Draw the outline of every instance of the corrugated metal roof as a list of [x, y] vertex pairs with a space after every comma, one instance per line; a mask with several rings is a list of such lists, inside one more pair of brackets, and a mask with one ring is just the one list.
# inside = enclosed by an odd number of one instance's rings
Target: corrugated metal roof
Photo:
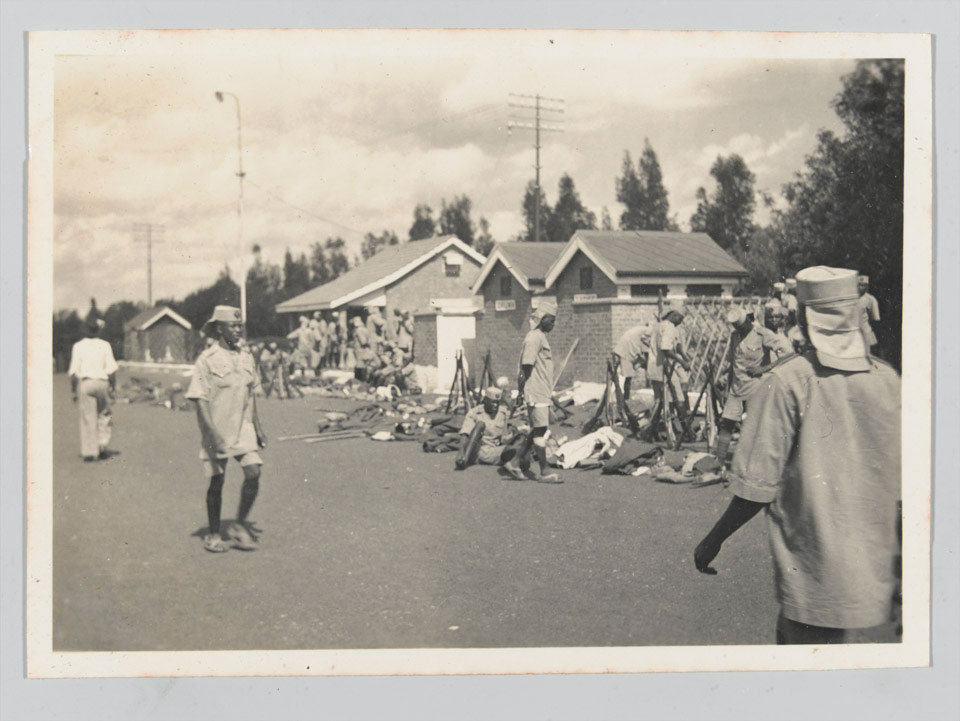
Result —
[[381, 288], [388, 283], [388, 277], [452, 240], [456, 236], [448, 235], [416, 241], [404, 242], [394, 246], [387, 246], [371, 257], [337, 278], [277, 305], [276, 310], [280, 312], [334, 308], [342, 304], [342, 299], [362, 289], [382, 282]]
[[662, 231], [581, 231], [575, 232], [592, 251], [605, 260], [613, 267], [618, 275], [663, 274], [725, 274], [738, 275], [747, 273], [746, 269], [705, 233], [689, 233]]
[[565, 248], [567, 244], [544, 242], [539, 243], [531, 242], [505, 242], [496, 244], [509, 262], [529, 280], [542, 285], [546, 277], [547, 271]]

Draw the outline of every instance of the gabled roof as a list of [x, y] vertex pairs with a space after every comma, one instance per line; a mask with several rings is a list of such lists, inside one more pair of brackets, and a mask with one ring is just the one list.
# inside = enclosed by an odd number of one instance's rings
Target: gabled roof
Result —
[[164, 306], [157, 306], [142, 311], [128, 321], [124, 325], [124, 330], [136, 330], [141, 331], [145, 330], [157, 322], [164, 317], [168, 317], [189, 331], [193, 327], [187, 320], [168, 307]]
[[474, 293], [478, 293], [486, 279], [499, 261], [512, 274], [525, 290], [530, 291], [532, 287], [543, 288], [548, 270], [564, 249], [564, 244], [544, 242], [539, 243], [529, 242], [506, 242], [497, 243], [481, 269], [473, 286]]
[[484, 262], [484, 257], [453, 235], [407, 242], [385, 247], [373, 256], [337, 278], [331, 281], [285, 301], [276, 306], [277, 313], [333, 309], [388, 286], [411, 272], [434, 257], [451, 248], [456, 248], [479, 265]]
[[705, 233], [688, 233], [665, 231], [596, 231], [578, 230], [549, 270], [545, 280], [547, 287], [551, 286], [579, 250], [589, 257], [614, 283], [645, 275], [723, 276], [733, 278], [747, 275], [746, 269], [722, 249]]

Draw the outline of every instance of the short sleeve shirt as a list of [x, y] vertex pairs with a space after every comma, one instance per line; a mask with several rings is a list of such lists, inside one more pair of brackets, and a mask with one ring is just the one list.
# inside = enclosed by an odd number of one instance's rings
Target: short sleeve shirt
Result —
[[496, 415], [492, 418], [486, 413], [482, 405], [478, 405], [471, 409], [466, 415], [460, 430], [461, 434], [468, 435], [472, 432], [478, 421], [483, 422], [485, 426], [481, 442], [482, 446], [502, 446], [502, 440], [507, 431], [508, 413], [502, 405], [498, 407]]
[[768, 504], [767, 515], [779, 597], [785, 617], [802, 623], [833, 628], [865, 628], [887, 621], [894, 584], [894, 558], [897, 552], [897, 502], [900, 498], [900, 379], [893, 369], [877, 360], [868, 372], [848, 373], [825, 368], [818, 363], [813, 352], [786, 361], [765, 375], [753, 396], [730, 473], [732, 493], [747, 500]]
[[632, 364], [640, 356], [649, 350], [649, 344], [651, 336], [651, 331], [648, 326], [638, 325], [629, 329], [620, 336], [614, 348], [614, 352], [619, 356], [622, 364]]
[[111, 374], [115, 373], [118, 369], [110, 344], [101, 338], [84, 338], [74, 344], [72, 348], [69, 369], [69, 375], [82, 379], [107, 380]]
[[[259, 375], [256, 371], [253, 356], [245, 350], [231, 350], [217, 343], [202, 353], [196, 361], [191, 381], [186, 394], [187, 399], [205, 400], [209, 403], [211, 420], [214, 427], [225, 440], [228, 449], [218, 457], [227, 458], [258, 450], [259, 446], [253, 422], [253, 396], [262, 394]], [[201, 457], [206, 458], [206, 447], [208, 439], [203, 438]]]
[[670, 320], [661, 320], [654, 328], [651, 338], [651, 352], [649, 353], [646, 371], [648, 380], [662, 382], [664, 378], [664, 350], [674, 350], [676, 346], [676, 328]]
[[731, 344], [730, 357], [732, 372], [732, 383], [729, 391], [733, 396], [744, 399], [750, 396], [760, 384], [760, 378], [751, 377], [747, 371], [756, 369], [792, 352], [778, 334], [766, 328], [755, 326], [738, 342], [734, 340]]
[[528, 332], [523, 343], [520, 364], [533, 366], [532, 372], [524, 387], [524, 396], [528, 404], [550, 404], [552, 398], [553, 380], [553, 370], [552, 350], [546, 335], [541, 329], [537, 328]]

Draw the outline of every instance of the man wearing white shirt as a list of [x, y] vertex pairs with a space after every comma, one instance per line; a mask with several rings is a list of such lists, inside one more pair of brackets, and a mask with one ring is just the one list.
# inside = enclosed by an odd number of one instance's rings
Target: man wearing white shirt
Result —
[[100, 319], [91, 319], [87, 328], [87, 337], [75, 343], [72, 348], [69, 370], [74, 402], [78, 403], [80, 412], [79, 416], [81, 453], [84, 461], [89, 462], [109, 457], [107, 449], [112, 431], [112, 422], [110, 402], [115, 393], [116, 373], [118, 368], [109, 343], [99, 337], [105, 323]]

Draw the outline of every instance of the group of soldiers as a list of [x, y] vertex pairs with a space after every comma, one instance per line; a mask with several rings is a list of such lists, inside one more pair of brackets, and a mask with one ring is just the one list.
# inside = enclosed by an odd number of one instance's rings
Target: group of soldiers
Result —
[[357, 379], [374, 386], [395, 385], [402, 391], [414, 390], [413, 369], [413, 320], [411, 312], [396, 309], [386, 318], [375, 308], [362, 317], [356, 315], [348, 322], [344, 312], [334, 313], [331, 320], [325, 321], [320, 311], [299, 317], [299, 326], [286, 336], [294, 345], [289, 349], [277, 342], [251, 344], [249, 348], [261, 372], [264, 392], [267, 397], [274, 393], [280, 398], [304, 397], [299, 387], [308, 377], [318, 377], [324, 369], [353, 369]]
[[[877, 302], [867, 291], [868, 279], [848, 270], [817, 266], [798, 272], [765, 307], [761, 322], [734, 306], [726, 317], [732, 337], [721, 373], [727, 377], [728, 397], [723, 411], [716, 455], [724, 465], [732, 429], [743, 419], [740, 438], [729, 471], [723, 471], [733, 495], [726, 510], [694, 550], [694, 566], [703, 574], [716, 574], [712, 564], [726, 540], [760, 511], [766, 511], [781, 611], [776, 630], [778, 644], [843, 643], [849, 630], [876, 627], [889, 619], [896, 588], [896, 559], [899, 553], [900, 448], [900, 380], [897, 372], [870, 352], [877, 340], [871, 324], [880, 321]], [[213, 341], [197, 360], [186, 397], [195, 402], [200, 433], [200, 457], [208, 484], [206, 499], [209, 528], [202, 545], [211, 553], [259, 548], [255, 528], [247, 520], [259, 490], [266, 436], [257, 412], [256, 397], [262, 394], [261, 373], [244, 340], [240, 309], [219, 305], [202, 330]], [[536, 310], [520, 351], [516, 411], [523, 407], [529, 429], [505, 443], [510, 412], [503, 402], [503, 382], [485, 391], [483, 404], [471, 410], [464, 422], [456, 465], [459, 470], [474, 462], [500, 465], [506, 479], [562, 483], [548, 468], [546, 451], [550, 409], [556, 379], [548, 335], [558, 321], [556, 301], [544, 299]], [[79, 410], [82, 454], [89, 462], [103, 457], [110, 431], [105, 419], [115, 381], [116, 366], [97, 321], [73, 348], [70, 373]], [[664, 399], [672, 387], [671, 367], [689, 371], [691, 359], [682, 334], [683, 311], [671, 308], [645, 336], [638, 331], [620, 341], [614, 350], [625, 373], [643, 367], [654, 392]], [[351, 340], [358, 370], [369, 375], [379, 354], [392, 351], [397, 368], [407, 362], [413, 341], [407, 315], [394, 313], [391, 326], [376, 312], [355, 320]], [[236, 519], [220, 528], [224, 471], [231, 457], [243, 468], [243, 479]], [[327, 324], [325, 353], [307, 343], [308, 363], [328, 359], [332, 334]], [[283, 365], [283, 354], [273, 343], [261, 352], [261, 367], [265, 355]], [[306, 360], [298, 337], [299, 362]]]
[[[717, 574], [712, 564], [727, 539], [759, 512], [766, 509], [781, 609], [775, 630], [779, 644], [827, 644], [848, 642], [850, 630], [871, 628], [889, 622], [897, 589], [900, 499], [900, 381], [897, 372], [870, 352], [877, 340], [871, 324], [879, 321], [878, 303], [867, 291], [869, 279], [850, 270], [819, 266], [805, 269], [780, 286], [758, 320], [737, 306], [725, 316], [730, 329], [729, 349], [719, 370], [727, 389], [715, 452], [733, 496], [726, 510], [694, 550], [694, 565], [701, 574]], [[460, 470], [475, 462], [500, 465], [507, 479], [563, 482], [547, 470], [545, 442], [554, 377], [548, 333], [555, 327], [557, 308], [546, 302], [536, 312], [520, 353], [519, 389], [531, 430], [510, 441], [507, 410], [499, 386], [485, 390], [483, 403], [470, 411], [464, 421], [455, 467]], [[670, 308], [651, 330], [630, 329], [613, 350], [629, 381], [641, 367], [660, 401], [670, 392], [679, 401], [686, 393], [674, 387], [672, 368], [689, 371], [691, 359], [685, 347], [682, 310]], [[741, 435], [729, 472], [725, 465], [733, 431], [742, 419]], [[539, 471], [530, 467], [533, 457], [539, 462]]]
[[366, 320], [356, 315], [352, 321], [350, 349], [356, 378], [373, 386], [396, 386], [401, 390], [411, 390], [414, 384], [413, 373], [414, 346], [413, 341], [413, 318], [411, 312], [395, 309], [385, 318], [376, 307], [368, 313]]

